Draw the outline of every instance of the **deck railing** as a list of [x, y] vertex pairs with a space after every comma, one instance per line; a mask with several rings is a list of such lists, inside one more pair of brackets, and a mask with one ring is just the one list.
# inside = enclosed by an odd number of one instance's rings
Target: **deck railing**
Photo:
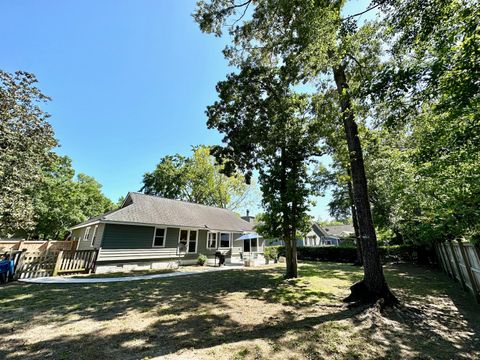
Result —
[[41, 277], [61, 275], [61, 274], [88, 273], [94, 271], [98, 254], [98, 250], [61, 250], [59, 251], [26, 251], [21, 254], [18, 261], [15, 277], [19, 279]]
[[80, 273], [78, 272], [89, 273], [95, 270], [95, 265], [98, 254], [98, 250], [74, 250], [70, 251], [59, 251], [55, 267], [53, 272], [53, 276], [66, 273]]

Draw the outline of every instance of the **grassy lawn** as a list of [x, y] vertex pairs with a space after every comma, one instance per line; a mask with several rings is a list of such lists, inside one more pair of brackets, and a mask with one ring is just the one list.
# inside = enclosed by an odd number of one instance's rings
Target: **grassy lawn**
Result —
[[442, 273], [410, 265], [387, 266], [386, 271], [389, 282], [397, 295], [411, 310], [407, 312], [390, 312], [383, 316], [372, 310], [346, 308], [340, 302], [353, 282], [361, 278], [361, 269], [343, 264], [321, 263], [302, 263], [300, 267], [301, 280], [282, 281], [282, 266], [274, 266], [198, 274], [188, 276], [125, 283], [50, 285], [13, 283], [0, 288], [1, 334], [0, 359], [120, 359], [140, 359], [157, 357], [191, 359], [203, 358], [240, 359], [379, 359], [425, 359], [480, 358], [480, 306]]
[[120, 272], [114, 272], [102, 274], [82, 274], [72, 275], [69, 277], [76, 278], [86, 279], [91, 278], [108, 278], [127, 277], [131, 277], [148, 275], [171, 274], [169, 273], [188, 272], [188, 273], [195, 272], [202, 272], [213, 269], [217, 270], [220, 269], [216, 266], [210, 265], [198, 266], [200, 265], [189, 265], [187, 266], [181, 266], [177, 268], [167, 269], [159, 269], [139, 270], [135, 270]]

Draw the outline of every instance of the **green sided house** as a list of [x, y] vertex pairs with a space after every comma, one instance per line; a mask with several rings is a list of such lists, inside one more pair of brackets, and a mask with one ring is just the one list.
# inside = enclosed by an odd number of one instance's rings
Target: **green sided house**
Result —
[[96, 271], [98, 273], [138, 269], [152, 269], [170, 267], [175, 267], [179, 264], [194, 264], [199, 254], [205, 254], [212, 265], [216, 260], [214, 255], [219, 252], [225, 256], [227, 264], [232, 263], [242, 264], [244, 258], [254, 258], [263, 261], [263, 239], [257, 236], [252, 239], [254, 231], [250, 215], [242, 218], [229, 210], [138, 193], [130, 192], [121, 207], [118, 209], [90, 219], [71, 228], [73, 240], [78, 240], [78, 250], [99, 249]]

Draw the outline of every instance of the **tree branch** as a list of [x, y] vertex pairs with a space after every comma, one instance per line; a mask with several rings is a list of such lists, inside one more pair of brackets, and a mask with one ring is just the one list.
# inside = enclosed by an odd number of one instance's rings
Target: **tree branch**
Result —
[[359, 66], [359, 70], [362, 78], [366, 78], [365, 77], [363, 73], [363, 68], [362, 64], [351, 54], [349, 53], [345, 54], [350, 58]]
[[231, 25], [227, 25], [228, 27], [232, 27], [244, 17], [251, 3], [251, 0], [250, 0], [246, 2], [235, 7], [240, 7], [246, 5], [242, 14], [239, 18], [234, 21]]
[[378, 2], [377, 4], [372, 6], [361, 12], [347, 16], [347, 17], [342, 19], [342, 21], [345, 21], [351, 19], [355, 17], [360, 16], [382, 5], [387, 1], [385, 0]]
[[234, 9], [237, 8], [242, 7], [246, 5], [247, 5], [247, 8], [252, 1], [253, 0], [248, 0], [244, 2], [245, 3], [237, 4], [233, 3], [233, 5], [222, 10], [221, 11], [225, 13], [229, 12], [229, 11]]

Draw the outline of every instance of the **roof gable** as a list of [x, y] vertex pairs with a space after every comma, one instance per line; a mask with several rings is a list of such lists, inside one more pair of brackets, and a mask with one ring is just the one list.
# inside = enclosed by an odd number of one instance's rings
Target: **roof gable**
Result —
[[320, 227], [318, 223], [313, 223], [312, 225], [312, 229], [315, 233], [317, 235], [320, 237], [323, 237], [328, 236], [327, 232], [322, 228]]

